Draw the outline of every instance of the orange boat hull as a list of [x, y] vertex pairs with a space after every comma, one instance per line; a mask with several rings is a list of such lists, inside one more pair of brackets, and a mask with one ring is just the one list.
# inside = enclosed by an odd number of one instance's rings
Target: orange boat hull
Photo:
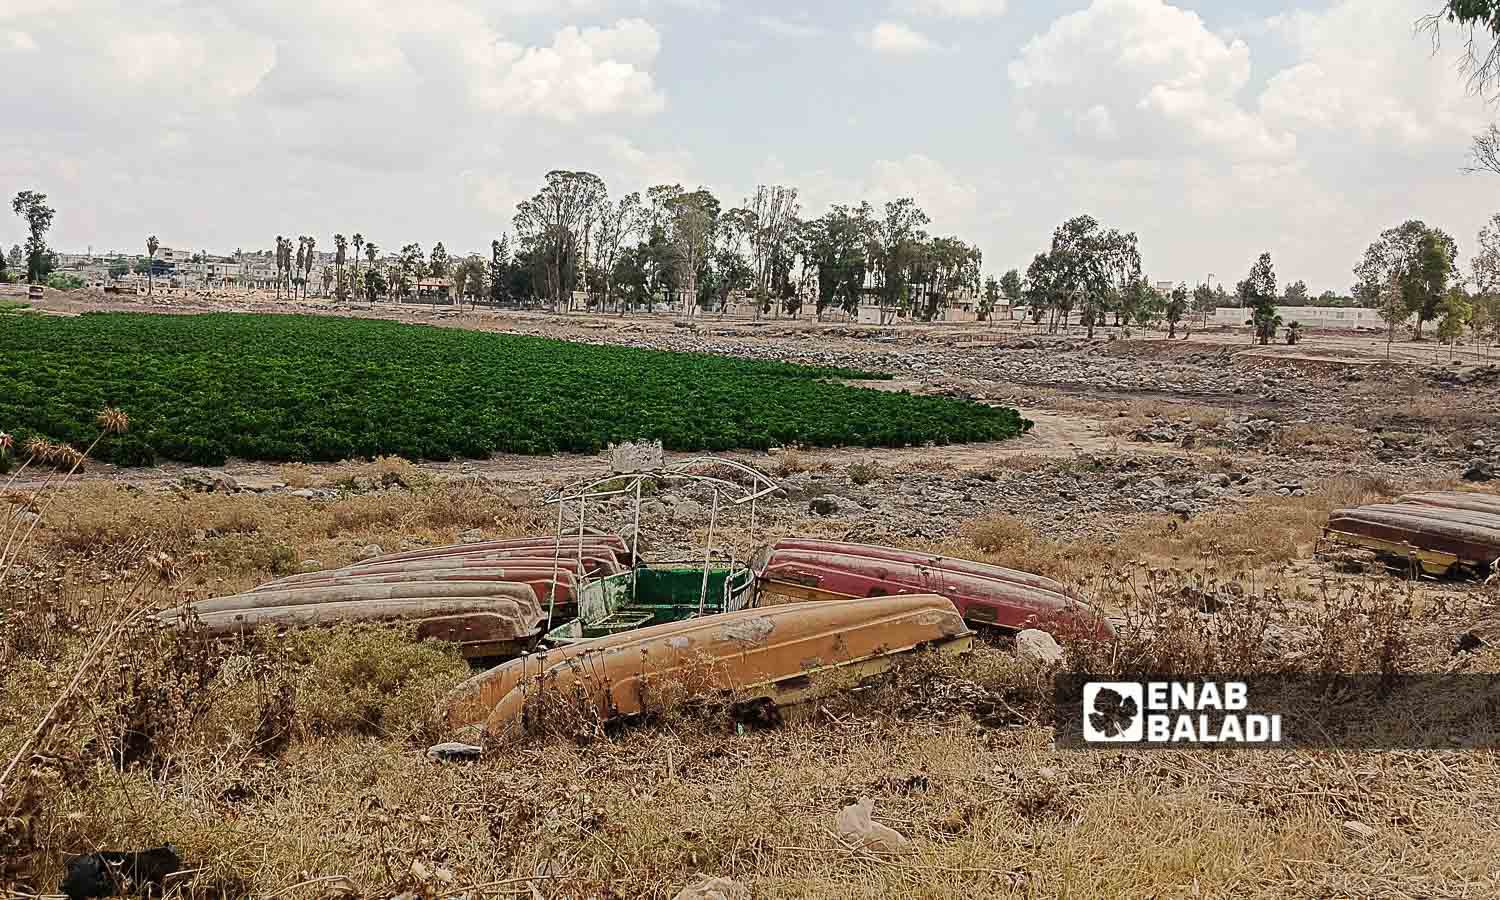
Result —
[[695, 683], [744, 703], [770, 703], [778, 707], [800, 704], [840, 688], [841, 679], [831, 676], [840, 670], [866, 674], [886, 669], [900, 655], [925, 647], [960, 653], [969, 647], [972, 635], [950, 601], [934, 595], [907, 595], [866, 600], [822, 601], [744, 610], [650, 627], [512, 660], [469, 680], [449, 695], [446, 716], [452, 727], [482, 730], [495, 738], [513, 738], [537, 723], [551, 701], [567, 697], [603, 720], [640, 714], [667, 686]]

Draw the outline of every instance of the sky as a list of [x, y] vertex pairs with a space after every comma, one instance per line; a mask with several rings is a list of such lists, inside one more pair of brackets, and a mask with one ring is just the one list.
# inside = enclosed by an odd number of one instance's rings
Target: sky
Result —
[[[63, 250], [141, 250], [149, 233], [165, 246], [222, 252], [271, 248], [276, 234], [314, 234], [326, 250], [335, 232], [359, 233], [390, 251], [409, 241], [484, 252], [551, 168], [595, 171], [616, 196], [662, 182], [707, 187], [729, 208], [765, 182], [798, 187], [805, 216], [838, 204], [913, 196], [932, 218], [930, 232], [956, 235], [982, 248], [987, 273], [1024, 268], [1062, 220], [1083, 213], [1138, 236], [1148, 278], [1195, 283], [1212, 274], [1229, 288], [1268, 250], [1283, 284], [1302, 278], [1313, 292], [1348, 290], [1361, 252], [1384, 229], [1416, 217], [1451, 232], [1463, 253], [1500, 204], [1500, 176], [1463, 173], [1470, 138], [1500, 115], [1464, 89], [1455, 34], [1438, 50], [1412, 27], [1438, 0], [1343, 0], [1294, 4], [1264, 0], [819, 0], [344, 0], [0, 0], [0, 195], [43, 190], [58, 211], [51, 242]], [[25, 237], [20, 219], [0, 216], [0, 241], [7, 247]]]

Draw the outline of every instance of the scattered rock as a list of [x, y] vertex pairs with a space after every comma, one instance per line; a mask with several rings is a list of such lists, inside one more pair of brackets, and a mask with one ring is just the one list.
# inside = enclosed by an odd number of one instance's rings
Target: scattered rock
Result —
[[203, 492], [235, 493], [241, 489], [237, 480], [225, 473], [199, 468], [194, 468], [186, 471], [179, 478], [179, 483], [188, 489]]
[[286, 487], [284, 482], [260, 478], [241, 478], [237, 480], [240, 490], [256, 493], [265, 493], [277, 491]]
[[1377, 833], [1376, 829], [1364, 823], [1354, 820], [1344, 821], [1342, 826], [1344, 831], [1352, 835], [1363, 839], [1367, 839], [1375, 837]]
[[1187, 501], [1177, 501], [1168, 506], [1169, 511], [1185, 518], [1189, 517], [1193, 511], [1193, 507], [1191, 503]]
[[697, 874], [691, 882], [675, 895], [674, 900], [750, 900], [750, 892], [746, 886], [734, 880], [727, 878]]
[[1023, 659], [1032, 660], [1048, 666], [1062, 663], [1064, 656], [1064, 651], [1051, 634], [1040, 629], [1024, 629], [1017, 635], [1015, 643], [1017, 654]]
[[673, 507], [672, 511], [674, 520], [696, 521], [707, 516], [708, 512], [704, 505], [692, 500], [684, 499], [678, 501]]
[[1221, 473], [1217, 473], [1206, 477], [1205, 482], [1209, 485], [1220, 488], [1227, 488], [1232, 484], [1233, 480], [1229, 475]]
[[466, 762], [479, 759], [482, 754], [482, 747], [458, 742], [446, 742], [430, 746], [426, 752], [427, 757], [433, 761], [456, 762]]
[[69, 857], [65, 862], [66, 875], [61, 885], [62, 893], [71, 899], [119, 896], [123, 887], [141, 895], [162, 893], [167, 876], [182, 869], [182, 862], [174, 846], [167, 844], [162, 847], [130, 852], [104, 851], [87, 855]]
[[823, 516], [832, 516], [839, 513], [841, 506], [840, 498], [830, 495], [824, 495], [812, 498], [809, 503], [809, 511], [816, 515]]
[[311, 489], [303, 488], [301, 489], [296, 489], [289, 492], [289, 496], [306, 499], [312, 499], [317, 496], [316, 492]]
[[1476, 458], [1470, 462], [1462, 477], [1466, 480], [1472, 482], [1489, 482], [1497, 477], [1495, 469], [1488, 461]]
[[463, 532], [459, 537], [460, 542], [464, 544], [476, 544], [484, 541], [485, 537], [482, 531], [477, 528], [472, 528]]
[[304, 559], [302, 562], [302, 571], [307, 572], [321, 572], [323, 569], [323, 564], [314, 559]]
[[362, 561], [371, 559], [380, 556], [384, 553], [383, 549], [377, 544], [370, 544], [361, 549], [357, 555], [357, 559]]
[[1456, 637], [1452, 653], [1470, 652], [1495, 643], [1500, 640], [1500, 617], [1494, 617], [1477, 622], [1467, 630]]
[[903, 852], [909, 848], [909, 840], [895, 830], [871, 819], [875, 800], [868, 798], [862, 798], [839, 812], [835, 819], [835, 827], [840, 837], [847, 841], [871, 850], [890, 853]]

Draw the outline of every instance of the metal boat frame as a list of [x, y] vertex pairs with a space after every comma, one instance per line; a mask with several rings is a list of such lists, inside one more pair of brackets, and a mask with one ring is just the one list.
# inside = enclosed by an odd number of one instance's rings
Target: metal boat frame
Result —
[[[556, 589], [548, 601], [544, 641], [558, 646], [654, 624], [739, 609], [753, 601], [756, 581], [748, 560], [739, 561], [735, 547], [730, 546], [728, 569], [714, 569], [714, 539], [721, 507], [749, 508], [752, 539], [758, 532], [758, 501], [782, 489], [780, 485], [762, 471], [738, 461], [714, 456], [702, 456], [631, 471], [617, 471], [563, 488], [544, 502], [557, 506], [557, 521], [553, 544], [555, 564], [561, 561], [564, 542], [576, 538], [571, 531], [565, 534], [565, 515], [568, 504], [578, 503], [576, 540], [580, 555], [590, 530], [587, 524], [589, 504], [623, 496], [633, 498], [633, 522], [627, 571], [595, 579], [586, 572], [575, 585], [578, 618], [555, 627]], [[712, 491], [708, 529], [700, 565], [695, 558], [689, 561], [693, 569], [665, 564], [646, 567], [639, 555], [643, 488], [649, 482], [655, 485], [707, 485]], [[698, 575], [697, 604], [641, 602], [640, 585], [646, 571], [677, 582], [691, 572]], [[709, 581], [722, 571], [722, 586], [715, 597]], [[738, 481], [723, 476], [726, 469], [742, 478]]]

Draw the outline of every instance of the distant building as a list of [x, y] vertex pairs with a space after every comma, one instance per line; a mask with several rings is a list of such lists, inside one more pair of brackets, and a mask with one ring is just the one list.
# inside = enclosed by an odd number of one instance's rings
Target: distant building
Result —
[[445, 278], [426, 278], [417, 280], [415, 288], [417, 298], [431, 300], [446, 300], [450, 298], [452, 293], [452, 279]]
[[[1277, 313], [1285, 325], [1297, 321], [1303, 328], [1344, 329], [1350, 330], [1363, 329], [1386, 330], [1389, 326], [1380, 316], [1377, 309], [1358, 307], [1334, 307], [1278, 306]], [[1218, 307], [1208, 322], [1212, 325], [1244, 326], [1250, 317], [1250, 310], [1238, 307]]]

